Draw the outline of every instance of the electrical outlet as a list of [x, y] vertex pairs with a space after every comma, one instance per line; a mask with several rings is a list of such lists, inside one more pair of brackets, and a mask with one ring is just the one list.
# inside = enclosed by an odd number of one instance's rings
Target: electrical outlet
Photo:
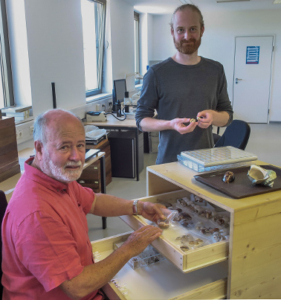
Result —
[[16, 139], [19, 140], [22, 138], [22, 134], [23, 135], [21, 130], [16, 130]]
[[34, 128], [33, 124], [31, 127], [30, 125], [30, 135], [33, 135]]

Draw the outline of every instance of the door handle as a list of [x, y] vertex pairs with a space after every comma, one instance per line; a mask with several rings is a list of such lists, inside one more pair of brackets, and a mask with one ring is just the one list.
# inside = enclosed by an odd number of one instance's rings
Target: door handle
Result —
[[239, 80], [240, 81], [243, 79], [236, 78], [235, 81], [235, 82], [237, 85]]

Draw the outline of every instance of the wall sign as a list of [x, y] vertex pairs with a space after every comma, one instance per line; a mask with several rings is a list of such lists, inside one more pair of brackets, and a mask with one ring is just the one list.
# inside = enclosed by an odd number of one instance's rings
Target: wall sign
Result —
[[261, 46], [247, 46], [246, 55], [246, 64], [259, 64], [260, 47]]

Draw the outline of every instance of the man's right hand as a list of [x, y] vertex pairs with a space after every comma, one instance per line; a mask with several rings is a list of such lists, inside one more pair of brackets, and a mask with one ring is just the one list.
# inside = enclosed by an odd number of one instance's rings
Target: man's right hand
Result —
[[160, 228], [151, 225], [147, 225], [142, 227], [135, 231], [129, 236], [127, 240], [122, 246], [128, 248], [125, 250], [129, 252], [131, 257], [133, 257], [139, 254], [144, 251], [147, 246], [161, 235], [162, 231]]
[[176, 118], [170, 121], [170, 123], [172, 128], [181, 134], [185, 134], [188, 133], [193, 132], [196, 127], [198, 124], [198, 122], [190, 122], [191, 119], [189, 118]]

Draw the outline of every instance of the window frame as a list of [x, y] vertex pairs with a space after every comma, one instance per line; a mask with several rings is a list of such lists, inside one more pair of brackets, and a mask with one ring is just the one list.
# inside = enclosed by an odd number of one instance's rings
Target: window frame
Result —
[[[134, 23], [136, 20], [138, 25], [137, 32], [137, 39], [134, 36], [134, 44], [136, 40], [137, 40], [137, 46], [135, 43], [134, 48], [134, 72], [136, 73], [140, 73], [140, 27], [140, 23], [139, 18], [140, 20], [140, 14], [135, 11], [134, 12]], [[135, 79], [135, 85], [140, 84], [140, 79]], [[135, 31], [134, 29], [134, 33], [135, 35]]]
[[[98, 88], [90, 90], [86, 90], [86, 98], [92, 96], [97, 95], [102, 93], [103, 77], [104, 54], [105, 29], [106, 23], [106, 0], [87, 0], [90, 2], [95, 2], [103, 5], [102, 16], [103, 14], [103, 19], [101, 23], [103, 25], [100, 27], [104, 29], [99, 31], [99, 29], [97, 25], [95, 34], [96, 36], [100, 36], [100, 46], [97, 48], [99, 52], [97, 55], [97, 74]], [[95, 21], [97, 16], [95, 11]]]
[[1, 0], [0, 7], [0, 22], [3, 26], [0, 26], [0, 64], [1, 72], [0, 74], [2, 82], [3, 91], [4, 107], [14, 106], [15, 103], [14, 100], [13, 84], [12, 73], [11, 63], [10, 46], [8, 32], [7, 12], [6, 9], [6, 0]]

